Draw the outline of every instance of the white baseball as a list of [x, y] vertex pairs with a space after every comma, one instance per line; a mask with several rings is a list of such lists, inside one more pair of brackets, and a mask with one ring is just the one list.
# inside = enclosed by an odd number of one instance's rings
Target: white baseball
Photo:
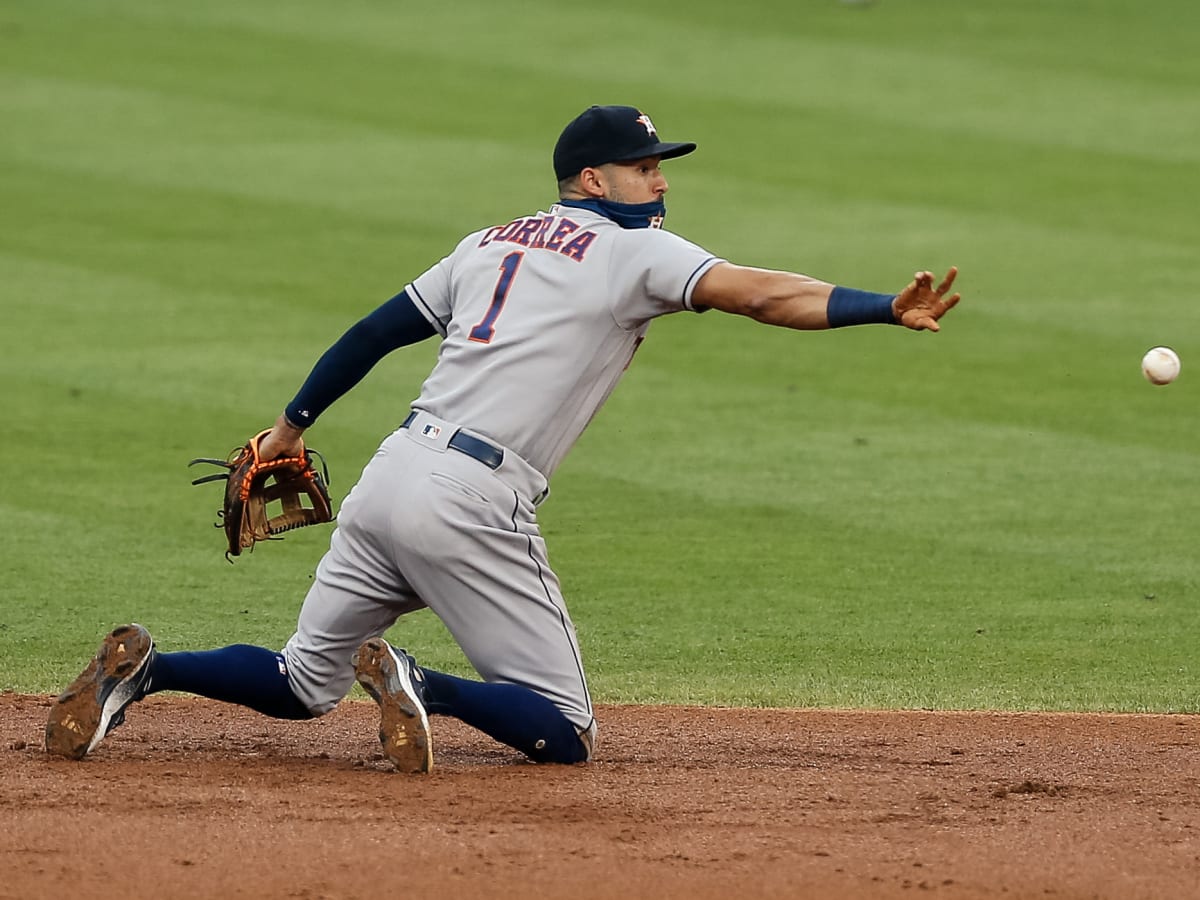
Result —
[[1169, 347], [1161, 346], [1148, 350], [1142, 360], [1142, 371], [1147, 380], [1156, 385], [1163, 385], [1171, 383], [1179, 375], [1181, 368], [1181, 362], [1177, 353]]

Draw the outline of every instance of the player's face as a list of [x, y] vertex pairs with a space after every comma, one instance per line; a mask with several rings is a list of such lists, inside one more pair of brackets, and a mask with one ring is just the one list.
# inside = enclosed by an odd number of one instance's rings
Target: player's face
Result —
[[637, 204], [656, 201], [663, 197], [669, 188], [668, 183], [660, 168], [661, 158], [654, 156], [628, 162], [607, 164], [599, 168], [604, 176], [601, 183], [605, 199], [621, 203]]

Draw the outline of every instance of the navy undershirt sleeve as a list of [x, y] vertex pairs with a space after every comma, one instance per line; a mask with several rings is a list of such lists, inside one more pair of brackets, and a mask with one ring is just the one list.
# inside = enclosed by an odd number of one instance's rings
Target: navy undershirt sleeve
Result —
[[286, 417], [295, 425], [307, 428], [334, 402], [361, 381], [376, 363], [393, 350], [422, 341], [436, 333], [434, 328], [415, 306], [406, 291], [402, 291], [359, 321], [321, 356], [298, 393], [285, 410]]

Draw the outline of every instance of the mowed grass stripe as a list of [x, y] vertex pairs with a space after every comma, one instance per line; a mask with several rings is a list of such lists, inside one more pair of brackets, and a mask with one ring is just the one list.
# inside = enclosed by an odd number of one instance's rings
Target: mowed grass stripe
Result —
[[[485, 159], [489, 166], [524, 157], [496, 142], [467, 142], [400, 132], [389, 134], [373, 130], [350, 136], [333, 124], [304, 119], [296, 137], [289, 134], [292, 117], [284, 128], [273, 130], [250, 110], [207, 103], [194, 104], [146, 91], [102, 89], [55, 82], [42, 85], [42, 96], [22, 114], [21, 129], [45, 134], [38, 140], [26, 137], [2, 154], [15, 165], [54, 176], [108, 179], [125, 215], [138, 197], [124, 195], [131, 186], [143, 192], [142, 215], [128, 224], [135, 229], [142, 217], [150, 227], [196, 228], [190, 205], [162, 191], [195, 192], [209, 196], [207, 221], [231, 229], [257, 227], [260, 240], [308, 240], [314, 250], [339, 241], [347, 226], [367, 238], [385, 236], [394, 242], [435, 234], [441, 249], [463, 231], [462, 213], [443, 203], [444, 187], [400, 174], [421, 169], [430, 159], [442, 166], [470, 169]], [[232, 215], [249, 207], [245, 200], [274, 206], [271, 226]], [[9, 172], [15, 201], [28, 190], [27, 178]], [[80, 144], [70, 136], [80, 126], [106, 134]], [[142, 123], [137, 130], [112, 130], [112, 124], [130, 119]], [[60, 130], [54, 123], [79, 113], [76, 123]], [[88, 203], [87, 195], [71, 192], [72, 202]], [[171, 214], [173, 209], [188, 210], [188, 215]]]
[[[614, 15], [606, 42], [576, 44], [569, 55], [525, 53], [532, 16], [515, 16], [482, 1], [429, 10], [410, 28], [395, 28], [395, 18], [371, 3], [334, 11], [319, 4], [213, 4], [176, 13], [134, 2], [116, 5], [126, 17], [204, 33], [204, 25], [226, 35], [249, 32], [269, 56], [277, 42], [356, 48], [356, 53], [406, 59], [415, 53], [414, 70], [427, 60], [433, 35], [455, 34], [455, 40], [438, 42], [437, 58], [450, 73], [474, 70], [482, 59], [501, 60], [527, 72], [586, 77], [604, 65], [605, 79], [615, 85], [647, 85], [667, 76], [674, 85], [697, 85], [711, 98], [743, 100], [748, 94], [801, 109], [827, 104], [829, 109], [852, 110], [860, 118], [903, 124], [917, 111], [951, 111], [958, 132], [976, 131], [993, 138], [1013, 139], [1012, 131], [996, 124], [1018, 116], [1026, 125], [1019, 135], [1032, 142], [1045, 135], [1069, 136], [1076, 146], [1196, 160], [1200, 115], [1173, 115], [1181, 106], [1200, 114], [1200, 104], [1190, 87], [1200, 75], [1191, 53], [1180, 53], [1169, 76], [1155, 59], [1118, 68], [1109, 65], [1111, 29], [1118, 23], [1126, 46], [1149, 45], [1160, 55], [1173, 43], [1188, 48], [1178, 26], [1196, 18], [1193, 8], [1179, 0], [1152, 10], [1111, 2], [1101, 28], [1075, 5], [1026, 4], [1005, 17], [947, 2], [880, 6], [868, 11], [840, 9], [830, 4], [763, 3], [758, 17], [715, 15], [703, 5], [691, 5], [686, 16], [670, 5], [625, 20]], [[590, 13], [547, 6], [554, 11], [554, 34], [570, 34], [572, 24], [587, 25]], [[1063, 66], [1062, 30], [1071, 32], [1073, 46], [1094, 52], [1068, 54], [1072, 67]], [[672, 34], [650, 54], [641, 51], [645, 33]], [[1014, 20], [1025, 26], [1009, 41], [1004, 34]], [[962, 84], [973, 85], [972, 103], [962, 104]], [[955, 38], [938, 43], [935, 36], [957, 26]], [[1150, 85], [1128, 78], [1129, 68], [1144, 73]], [[282, 60], [302, 58], [293, 45]], [[748, 70], [735, 64], [742, 58], [755, 61]], [[1014, 59], [996, 49], [1017, 48]]]
[[[1121, 201], [1123, 194], [1112, 189], [1115, 166], [1128, 168], [1125, 148], [1114, 149], [1120, 158], [1110, 159], [1091, 149], [1092, 160], [1082, 167], [1076, 158], [1043, 153], [1033, 156], [1019, 148], [1025, 134], [1060, 134], [1065, 138], [1078, 132], [1071, 122], [1059, 122], [1060, 127], [1006, 132], [1000, 142], [994, 134], [972, 142], [964, 137], [961, 116], [952, 125], [918, 122], [896, 130], [867, 110], [857, 109], [840, 101], [837, 110], [788, 109], [785, 100], [759, 106], [754, 114], [760, 140], [786, 147], [787, 140], [770, 141], [772, 122], [780, 128], [795, 129], [789, 121], [797, 112], [811, 121], [813, 132], [845, 134], [846, 148], [878, 146], [881, 131], [893, 136], [887, 147], [894, 166], [903, 165], [907, 177], [886, 182], [882, 191], [874, 179], [862, 178], [853, 154], [811, 158], [790, 178], [787, 166], [775, 176], [782, 186], [815, 182], [826, 186], [827, 193], [843, 199], [863, 190], [877, 201], [888, 198], [889, 183], [894, 196], [909, 200], [936, 184], [943, 203], [1002, 202], [1004, 209], [1028, 216], [1032, 208], [1052, 221], [1096, 224], [1098, 207], [1105, 206], [1109, 214], [1099, 219], [1127, 231], [1132, 227], [1170, 235], [1163, 223], [1186, 217], [1163, 215], [1186, 202], [1186, 195], [1172, 189], [1154, 191], [1152, 186], [1174, 184], [1189, 171], [1180, 164], [1164, 163], [1166, 172], [1145, 171], [1142, 185], [1134, 185], [1142, 201], [1134, 210]], [[320, 141], [296, 145], [276, 139], [257, 147], [243, 139], [224, 149], [204, 146], [215, 142], [201, 134], [198, 147], [185, 141], [160, 163], [169, 178], [201, 177], [210, 184], [235, 185], [249, 172], [256, 174], [251, 183], [259, 190], [264, 181], [290, 185], [294, 196], [296, 180], [314, 189], [301, 192], [304, 197], [328, 194], [343, 208], [370, 207], [370, 199], [388, 195], [376, 183], [337, 176], [350, 170], [379, 170], [381, 158], [393, 158], [399, 171], [422, 160], [439, 159], [449, 168], [470, 168], [472, 164], [519, 169], [519, 161], [529, 158], [524, 142], [505, 153], [506, 143], [479, 144], [475, 131], [469, 153], [444, 142], [375, 141], [376, 147], [366, 159], [354, 140], [344, 138], [331, 146]], [[186, 102], [167, 123], [188, 122], [198, 133], [217, 124], [217, 135], [232, 132], [247, 135], [269, 131], [279, 114], [261, 115], [259, 104], [233, 115], [196, 115]], [[955, 173], [925, 152], [926, 142], [940, 139], [953, 140], [965, 161]], [[1128, 110], [1112, 106], [1112, 92], [1104, 91], [1111, 108], [1097, 108], [1073, 101], [1068, 108], [1095, 108], [1095, 121], [1121, 120], [1127, 127], [1107, 130], [1123, 136], [1134, 132]], [[990, 198], [978, 197], [979, 163], [991, 159], [997, 165]], [[408, 203], [425, 209], [424, 195], [411, 196], [412, 186], [406, 183], [404, 194], [390, 205], [403, 210]], [[385, 127], [410, 131], [421, 126], [418, 117], [387, 118]], [[117, 166], [153, 169], [154, 160], [116, 159]], [[852, 84], [839, 84], [839, 98], [866, 92]], [[1194, 146], [1194, 142], [1157, 139], [1155, 146]], [[228, 94], [225, 103], [245, 103], [246, 90]], [[1055, 188], [1053, 204], [1038, 203], [1052, 184]], [[921, 161], [929, 160], [932, 168], [921, 179]], [[177, 90], [194, 90], [186, 85], [210, 83], [193, 79]], [[878, 157], [867, 155], [863, 164], [878, 164]], [[705, 146], [721, 154], [721, 141]], [[1065, 202], [1071, 189], [1079, 203]], [[347, 160], [343, 166], [330, 165], [330, 160]], [[1186, 243], [1188, 236], [1175, 233], [1174, 238]], [[745, 152], [734, 142], [732, 153]], [[1022, 96], [1022, 91], [1013, 88], [1011, 96]], [[1172, 120], [1191, 121], [1185, 114]], [[1067, 90], [1058, 106], [1066, 105]], [[734, 128], [735, 135], [751, 131]], [[1012, 175], [1005, 185], [1004, 172]], [[134, 122], [146, 118], [132, 115]], [[1106, 192], [1112, 200], [1101, 200]]]

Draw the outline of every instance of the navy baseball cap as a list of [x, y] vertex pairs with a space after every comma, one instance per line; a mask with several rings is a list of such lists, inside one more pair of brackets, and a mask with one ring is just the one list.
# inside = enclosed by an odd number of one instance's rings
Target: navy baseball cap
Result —
[[660, 141], [656, 130], [649, 117], [636, 108], [627, 106], [597, 106], [593, 105], [568, 124], [561, 134], [554, 149], [553, 161], [556, 177], [560, 181], [575, 175], [585, 168], [655, 156], [667, 159], [683, 156], [694, 151], [697, 145], [691, 142], [673, 143]]

